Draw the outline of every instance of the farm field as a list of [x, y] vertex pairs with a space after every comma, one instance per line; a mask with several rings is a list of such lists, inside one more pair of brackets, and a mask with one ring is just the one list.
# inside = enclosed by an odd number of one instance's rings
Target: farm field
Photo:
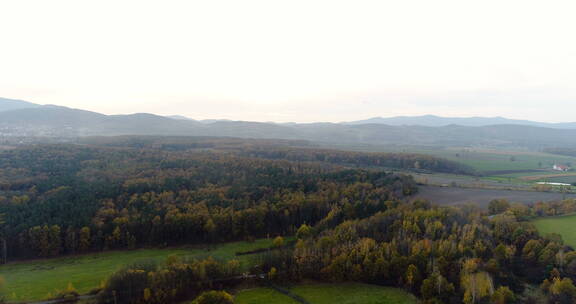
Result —
[[545, 153], [518, 151], [504, 151], [496, 150], [447, 148], [443, 150], [420, 151], [421, 153], [433, 155], [462, 163], [471, 166], [476, 170], [487, 175], [500, 175], [517, 173], [513, 171], [526, 171], [518, 173], [530, 174], [532, 172], [537, 172], [544, 169], [549, 171], [554, 164], [567, 164], [571, 163], [576, 164], [576, 158]]
[[[290, 291], [297, 295], [314, 304], [330, 304], [334, 303], [345, 304], [386, 304], [390, 303], [401, 304], [413, 304], [417, 303], [417, 299], [412, 295], [398, 289], [364, 284], [348, 283], [346, 284], [321, 284], [299, 285], [290, 288]], [[240, 292], [236, 297], [237, 304], [258, 304], [262, 303], [279, 304], [291, 304], [297, 302], [280, 293], [268, 288], [260, 288]]]
[[[4, 277], [7, 294], [9, 301], [25, 301], [45, 299], [57, 291], [65, 288], [70, 282], [82, 295], [97, 287], [112, 273], [125, 265], [140, 261], [152, 260], [162, 262], [169, 256], [175, 255], [180, 257], [201, 258], [211, 256], [217, 259], [234, 259], [236, 252], [248, 251], [271, 246], [272, 240], [262, 239], [251, 243], [239, 242], [216, 245], [210, 248], [193, 247], [187, 248], [159, 249], [142, 249], [127, 251], [115, 251], [41, 260], [18, 262], [0, 266], [0, 276]], [[250, 255], [237, 257], [243, 267], [249, 267]]]
[[[444, 185], [448, 186], [454, 183], [458, 185], [474, 188], [478, 188], [526, 190], [531, 190], [536, 182], [576, 183], [576, 157], [524, 150], [515, 150], [511, 148], [503, 149], [496, 149], [461, 147], [424, 147], [402, 146], [344, 146], [330, 147], [338, 149], [365, 152], [414, 153], [434, 156], [457, 162], [472, 167], [480, 176], [470, 176], [439, 173], [419, 173], [408, 171], [404, 173], [422, 177], [418, 182], [429, 185]], [[554, 171], [552, 167], [556, 164], [566, 165], [574, 169], [567, 172]], [[576, 187], [571, 187], [571, 191], [576, 191]]]
[[566, 216], [550, 217], [535, 219], [533, 223], [541, 234], [544, 235], [550, 233], [556, 233], [561, 235], [565, 243], [566, 244], [571, 246], [576, 247], [576, 215], [568, 215]]
[[576, 167], [576, 157], [565, 156], [547, 153], [526, 151], [501, 150], [474, 148], [466, 148], [450, 147], [443, 149], [395, 149], [389, 151], [427, 154], [447, 159], [465, 164], [486, 175], [503, 175], [519, 173], [529, 175], [535, 175], [541, 172], [555, 172], [550, 170], [554, 164], [571, 164]]
[[[459, 184], [464, 184], [468, 186], [476, 184], [487, 184], [491, 187], [505, 188], [518, 187], [530, 188], [534, 182], [549, 182], [572, 183], [576, 182], [576, 171], [562, 172], [552, 170], [553, 164], [568, 165], [576, 170], [576, 157], [573, 157], [533, 151], [506, 149], [499, 150], [495, 149], [460, 147], [437, 148], [433, 147], [407, 147], [397, 146], [393, 147], [379, 146], [362, 146], [358, 147], [346, 146], [338, 146], [339, 149], [367, 152], [415, 153], [429, 155], [446, 159], [470, 166], [482, 176], [477, 177], [442, 174], [430, 174], [439, 177], [426, 177], [433, 184], [450, 184], [452, 181]], [[439, 183], [434, 180], [444, 181]], [[415, 172], [407, 172], [411, 175]]]
[[[476, 188], [494, 188], [522, 190], [530, 190], [535, 183], [542, 182], [562, 183], [571, 184], [576, 183], [576, 171], [563, 172], [555, 171], [550, 168], [555, 164], [569, 165], [576, 169], [576, 158], [546, 153], [519, 151], [503, 151], [495, 150], [446, 148], [435, 150], [410, 150], [410, 152], [422, 153], [444, 158], [470, 166], [483, 176], [475, 178], [461, 176], [449, 177], [427, 178], [435, 185], [441, 184], [433, 181], [444, 180], [443, 184], [449, 184], [453, 182], [459, 185]], [[576, 187], [571, 187], [572, 192]]]
[[534, 203], [540, 201], [548, 201], [561, 200], [564, 198], [576, 198], [576, 194], [564, 194], [556, 192], [542, 192], [528, 191], [506, 190], [477, 189], [467, 188], [447, 187], [425, 186], [419, 186], [419, 193], [412, 199], [426, 199], [433, 203], [443, 205], [455, 205], [469, 203], [474, 203], [484, 208], [488, 206], [489, 202], [495, 199], [506, 199], [511, 202], [526, 203]]

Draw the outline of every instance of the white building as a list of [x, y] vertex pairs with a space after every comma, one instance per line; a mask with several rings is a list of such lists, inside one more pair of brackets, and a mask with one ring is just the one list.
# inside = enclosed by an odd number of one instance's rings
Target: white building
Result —
[[558, 171], [562, 171], [565, 172], [570, 170], [570, 167], [561, 165], [554, 164], [553, 169], [554, 170]]

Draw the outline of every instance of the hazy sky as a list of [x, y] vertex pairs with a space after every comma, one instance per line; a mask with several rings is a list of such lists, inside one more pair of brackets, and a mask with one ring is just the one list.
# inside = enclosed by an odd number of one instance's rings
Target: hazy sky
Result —
[[339, 121], [381, 116], [433, 114], [448, 116], [501, 116], [549, 121], [576, 121], [576, 1], [484, 0], [430, 0], [326, 1], [304, 0], [162, 1], [0, 0], [0, 96], [27, 100], [43, 104], [50, 103], [108, 113], [150, 112], [160, 114], [179, 114], [199, 119], [220, 118], [266, 121]]

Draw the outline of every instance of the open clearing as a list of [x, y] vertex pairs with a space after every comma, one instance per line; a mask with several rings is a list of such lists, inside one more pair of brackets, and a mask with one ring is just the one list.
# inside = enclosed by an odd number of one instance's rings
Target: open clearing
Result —
[[[211, 256], [217, 259], [231, 259], [236, 258], [235, 253], [270, 247], [272, 240], [261, 239], [252, 243], [242, 242], [228, 243], [205, 248], [197, 247], [165, 249], [141, 249], [129, 251], [115, 251], [41, 260], [18, 262], [0, 266], [0, 276], [4, 276], [8, 300], [13, 301], [22, 301], [41, 300], [72, 283], [82, 295], [86, 293], [96, 287], [112, 273], [126, 265], [139, 261], [152, 260], [162, 262], [169, 256], [174, 255], [182, 257], [201, 258]], [[238, 256], [243, 267], [248, 267], [251, 255]]]
[[556, 233], [561, 235], [565, 243], [566, 244], [576, 248], [576, 215], [569, 215], [567, 216], [550, 217], [535, 219], [533, 223], [541, 234], [544, 235], [551, 233]]
[[520, 191], [504, 190], [476, 189], [467, 188], [447, 187], [425, 186], [419, 186], [419, 193], [412, 199], [426, 199], [433, 203], [443, 205], [456, 205], [460, 204], [473, 203], [483, 208], [488, 206], [489, 202], [495, 199], [505, 199], [511, 202], [524, 203], [533, 203], [541, 201], [552, 201], [561, 200], [565, 198], [576, 198], [576, 194], [565, 194], [553, 192]]
[[[351, 283], [344, 284], [322, 284], [298, 285], [290, 288], [290, 291], [313, 304], [331, 304], [335, 303], [342, 304], [388, 304], [392, 303], [399, 304], [413, 304], [417, 303], [417, 299], [412, 295], [402, 290], [393, 288], [372, 285]], [[262, 304], [266, 303], [273, 304], [296, 304], [297, 302], [286, 296], [269, 288], [259, 288], [255, 289], [242, 291], [235, 297], [238, 304]]]

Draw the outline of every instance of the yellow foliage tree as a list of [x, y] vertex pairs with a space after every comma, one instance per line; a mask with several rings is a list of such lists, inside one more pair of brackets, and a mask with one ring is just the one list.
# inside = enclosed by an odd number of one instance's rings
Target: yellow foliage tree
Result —
[[273, 241], [273, 247], [278, 248], [283, 247], [284, 245], [284, 238], [280, 236], [276, 237]]

